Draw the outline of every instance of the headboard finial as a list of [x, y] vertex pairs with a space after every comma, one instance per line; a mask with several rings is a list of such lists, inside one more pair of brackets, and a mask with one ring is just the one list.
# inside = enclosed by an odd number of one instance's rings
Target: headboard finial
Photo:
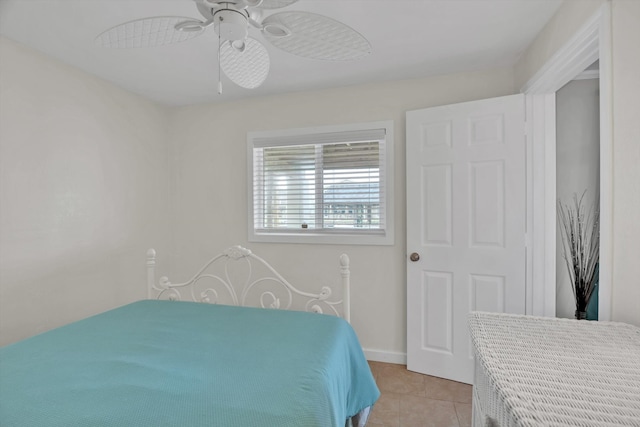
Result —
[[342, 277], [343, 299], [343, 317], [349, 324], [351, 320], [350, 309], [350, 262], [349, 258], [347, 254], [342, 254], [339, 259], [340, 265], [340, 272]]
[[147, 278], [147, 298], [152, 298], [155, 278], [156, 252], [153, 248], [147, 249], [146, 256]]
[[340, 260], [340, 264], [343, 269], [346, 268], [347, 268], [348, 270], [350, 261], [348, 255], [346, 254], [342, 254], [339, 259]]

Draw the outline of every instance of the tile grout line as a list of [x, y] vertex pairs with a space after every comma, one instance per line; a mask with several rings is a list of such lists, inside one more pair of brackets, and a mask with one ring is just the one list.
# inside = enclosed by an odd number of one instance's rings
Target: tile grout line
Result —
[[[402, 426], [402, 421], [406, 415], [412, 414], [412, 411], [401, 412], [403, 400], [410, 398], [417, 398], [448, 405], [454, 412], [450, 417], [452, 427], [468, 427], [472, 424], [466, 424], [467, 414], [466, 407], [471, 404], [465, 399], [460, 399], [456, 397], [428, 396], [427, 383], [427, 379], [429, 376], [411, 371], [407, 371], [405, 367], [382, 363], [371, 364], [376, 367], [372, 372], [373, 376], [381, 391], [381, 396], [395, 395], [394, 399], [397, 402], [395, 422], [393, 417], [388, 419], [394, 426]], [[415, 390], [405, 392], [398, 390], [388, 389], [388, 384], [383, 384], [390, 378], [400, 379], [396, 376], [404, 377], [406, 371], [413, 375], [407, 378], [416, 385], [418, 384], [412, 378], [420, 378], [419, 382], [422, 386]], [[437, 382], [437, 386], [431, 390], [439, 389], [446, 386], [446, 383], [441, 383]], [[372, 424], [372, 427], [379, 425], [387, 426], [387, 424]], [[455, 382], [444, 379], [446, 382], [457, 383]], [[387, 366], [392, 367], [392, 369], [386, 368]], [[455, 396], [458, 392], [453, 392]], [[457, 405], [461, 405], [459, 409]]]
[[455, 404], [455, 402], [453, 402], [454, 408], [454, 413], [455, 413], [458, 426], [459, 427], [461, 426], [460, 416], [459, 416], [457, 408]]

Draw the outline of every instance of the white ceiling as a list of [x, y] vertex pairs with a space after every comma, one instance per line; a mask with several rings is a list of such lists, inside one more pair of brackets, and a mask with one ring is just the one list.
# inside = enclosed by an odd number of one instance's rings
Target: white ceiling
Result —
[[[167, 46], [126, 50], [101, 48], [94, 45], [94, 38], [104, 30], [124, 22], [145, 17], [177, 15], [202, 19], [192, 0], [0, 0], [0, 34], [29, 46], [159, 103], [175, 106], [209, 102], [219, 102], [246, 97], [374, 82], [412, 78], [513, 65], [561, 4], [563, 0], [302, 0], [282, 10], [301, 10], [323, 14], [353, 27], [371, 42], [373, 53], [363, 60], [344, 62], [325, 62], [297, 57], [281, 51], [265, 42], [271, 57], [271, 72], [262, 87], [253, 90], [241, 89], [223, 77], [223, 96], [217, 93], [218, 68], [216, 59], [217, 37], [211, 28], [202, 36], [185, 42]], [[253, 37], [264, 40], [256, 30], [251, 29]]]

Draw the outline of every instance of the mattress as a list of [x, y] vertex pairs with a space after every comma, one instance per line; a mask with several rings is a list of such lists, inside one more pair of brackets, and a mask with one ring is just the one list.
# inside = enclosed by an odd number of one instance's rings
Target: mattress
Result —
[[343, 427], [347, 419], [375, 403], [379, 393], [354, 331], [346, 321], [336, 317], [312, 313], [204, 304], [189, 302], [146, 300], [130, 304], [48, 332], [0, 349], [0, 426], [56, 427], [177, 426], [268, 426]]

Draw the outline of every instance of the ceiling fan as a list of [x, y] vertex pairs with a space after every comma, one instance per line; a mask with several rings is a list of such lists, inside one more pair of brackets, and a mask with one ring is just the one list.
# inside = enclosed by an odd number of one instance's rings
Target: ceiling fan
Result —
[[261, 33], [263, 38], [279, 49], [298, 56], [321, 60], [339, 61], [359, 59], [372, 53], [370, 43], [360, 34], [349, 26], [325, 16], [309, 12], [297, 11], [278, 12], [265, 17], [265, 11], [287, 7], [299, 0], [231, 0], [227, 1], [195, 0], [198, 10], [205, 20], [174, 16], [166, 16], [138, 19], [118, 25], [103, 32], [96, 37], [96, 44], [106, 48], [126, 48], [153, 47], [185, 41], [203, 34], [207, 28], [212, 26], [219, 39], [218, 48], [218, 93], [222, 92], [220, 68], [229, 79], [240, 87], [251, 89], [259, 87], [267, 78], [270, 65], [269, 55], [263, 43], [249, 35], [249, 29], [253, 28]]

